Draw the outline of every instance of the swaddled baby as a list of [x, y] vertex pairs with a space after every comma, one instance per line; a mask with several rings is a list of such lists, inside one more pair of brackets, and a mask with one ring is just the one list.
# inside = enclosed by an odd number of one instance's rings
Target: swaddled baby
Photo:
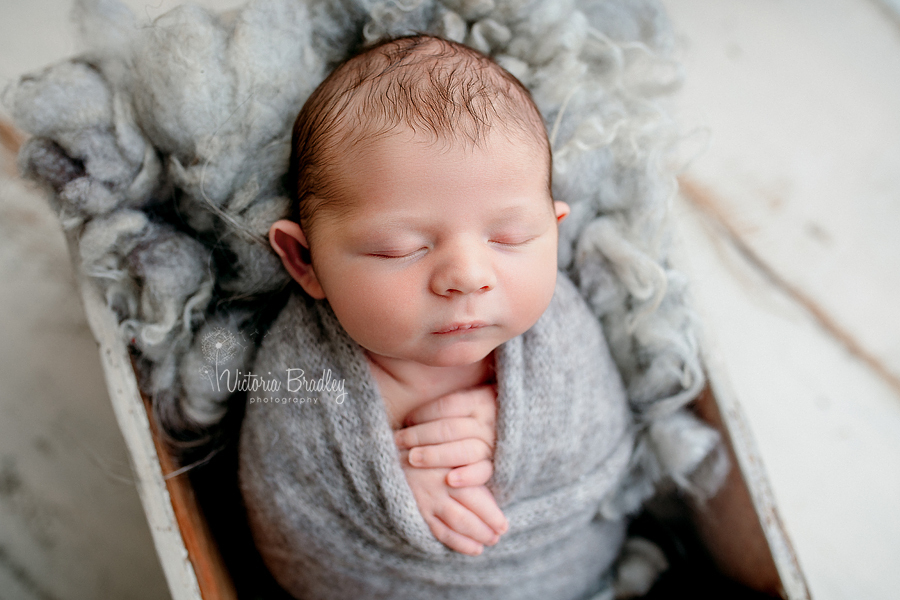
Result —
[[583, 599], [609, 596], [609, 570], [623, 540], [625, 524], [598, 515], [599, 504], [621, 483], [631, 453], [633, 434], [624, 392], [597, 321], [571, 282], [557, 271], [557, 226], [570, 209], [552, 198], [550, 148], [543, 121], [526, 88], [491, 59], [464, 46], [424, 35], [377, 44], [338, 67], [307, 100], [295, 123], [290, 175], [295, 214], [271, 226], [270, 241], [301, 289], [292, 295], [260, 349], [254, 371], [279, 383], [264, 395], [251, 394], [240, 437], [240, 482], [255, 543], [278, 582], [297, 598], [392, 598]]

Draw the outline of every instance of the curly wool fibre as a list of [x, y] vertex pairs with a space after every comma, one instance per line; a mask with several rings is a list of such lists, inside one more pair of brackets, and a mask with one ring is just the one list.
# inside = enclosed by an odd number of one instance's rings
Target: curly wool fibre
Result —
[[[676, 185], [664, 165], [672, 130], [665, 101], [680, 80], [679, 68], [670, 58], [672, 33], [660, 4], [651, 0], [307, 0], [258, 0], [231, 14], [215, 15], [193, 5], [180, 6], [142, 28], [128, 10], [113, 0], [82, 0], [76, 10], [90, 49], [83, 55], [21, 80], [3, 98], [15, 120], [35, 136], [22, 152], [23, 169], [51, 185], [64, 224], [80, 232], [87, 272], [105, 286], [108, 302], [119, 311], [125, 331], [154, 366], [151, 382], [158, 403], [184, 401], [182, 413], [210, 425], [221, 412], [222, 398], [200, 386], [184, 385], [199, 350], [191, 341], [199, 323], [217, 313], [210, 299], [261, 299], [290, 281], [264, 239], [266, 225], [285, 215], [287, 202], [281, 179], [287, 168], [292, 119], [307, 96], [336, 64], [358, 48], [385, 36], [427, 31], [461, 41], [490, 54], [528, 86], [546, 121], [554, 152], [554, 196], [572, 205], [572, 215], [561, 225], [560, 264], [576, 282], [601, 321], [643, 431], [635, 453], [632, 480], [606, 509], [609, 514], [633, 511], [665, 476], [694, 492], [710, 494], [720, 483], [727, 467], [717, 436], [683, 409], [704, 383], [683, 277], [667, 264], [666, 209]], [[181, 220], [177, 228], [149, 220], [143, 226], [133, 213], [165, 214], [169, 204]], [[236, 327], [241, 320], [221, 317], [224, 327]], [[693, 481], [692, 473], [713, 473]]]

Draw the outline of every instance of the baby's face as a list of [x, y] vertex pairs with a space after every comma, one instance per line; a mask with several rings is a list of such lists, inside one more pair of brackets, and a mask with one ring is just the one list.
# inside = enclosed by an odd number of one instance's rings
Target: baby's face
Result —
[[467, 148], [463, 143], [433, 144], [405, 130], [370, 143], [345, 157], [336, 174], [351, 204], [338, 215], [318, 214], [311, 240], [312, 266], [321, 291], [350, 337], [371, 353], [434, 366], [460, 366], [480, 361], [499, 345], [529, 329], [546, 309], [554, 292], [557, 269], [557, 223], [569, 210], [563, 202], [553, 203], [547, 185], [547, 158], [541, 149], [493, 131], [479, 148]]

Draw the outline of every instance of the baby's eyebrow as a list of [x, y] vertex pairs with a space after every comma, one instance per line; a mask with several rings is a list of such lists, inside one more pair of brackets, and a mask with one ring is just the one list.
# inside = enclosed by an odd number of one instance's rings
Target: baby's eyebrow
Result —
[[422, 225], [417, 222], [416, 215], [396, 214], [391, 215], [371, 218], [366, 221], [364, 226], [369, 229], [375, 228], [380, 231], [386, 231], [390, 233], [408, 231], [416, 229]]
[[407, 235], [414, 235], [426, 228], [424, 224], [406, 216], [393, 216], [375, 217], [356, 223], [352, 230], [370, 240], [384, 240], [389, 237]]
[[530, 202], [527, 204], [515, 204], [498, 209], [498, 210], [491, 222], [500, 225], [507, 224], [513, 224], [528, 220], [536, 217], [543, 216], [544, 210], [539, 209]]
[[[371, 235], [390, 235], [417, 234], [433, 230], [439, 226], [432, 216], [414, 211], [404, 211], [404, 212], [385, 214], [369, 217], [355, 224], [359, 232]], [[485, 218], [485, 224], [490, 227], [517, 225], [530, 222], [544, 217], [544, 212], [552, 210], [550, 205], [542, 209], [536, 202], [529, 200], [512, 202], [499, 207]]]

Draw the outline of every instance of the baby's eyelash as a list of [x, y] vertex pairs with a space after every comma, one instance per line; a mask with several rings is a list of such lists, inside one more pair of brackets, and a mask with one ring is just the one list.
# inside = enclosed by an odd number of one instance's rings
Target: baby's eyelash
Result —
[[370, 253], [369, 256], [385, 259], [400, 259], [409, 258], [427, 249], [423, 247], [402, 255], [382, 253]]
[[532, 237], [522, 240], [513, 242], [497, 240], [489, 240], [493, 243], [498, 245], [512, 247], [521, 246], [527, 244], [537, 238]]

